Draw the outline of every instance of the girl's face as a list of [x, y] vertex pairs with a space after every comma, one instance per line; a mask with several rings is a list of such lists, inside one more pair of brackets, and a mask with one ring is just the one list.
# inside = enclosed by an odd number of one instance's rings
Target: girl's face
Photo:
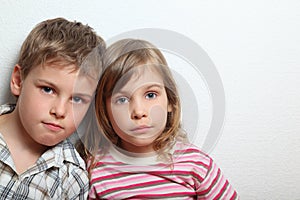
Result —
[[133, 75], [127, 83], [117, 91], [113, 91], [111, 98], [107, 99], [106, 103], [110, 120], [114, 130], [121, 140], [121, 148], [130, 152], [139, 153], [146, 153], [154, 151], [152, 145], [155, 139], [162, 133], [165, 128], [167, 120], [167, 113], [172, 111], [171, 107], [168, 103], [168, 99], [162, 77], [154, 70], [148, 67], [138, 73]]

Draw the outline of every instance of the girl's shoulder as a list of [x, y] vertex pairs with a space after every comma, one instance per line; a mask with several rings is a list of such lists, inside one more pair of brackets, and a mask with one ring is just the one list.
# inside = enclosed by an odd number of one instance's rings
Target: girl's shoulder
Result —
[[206, 153], [199, 147], [194, 144], [185, 142], [176, 142], [176, 144], [174, 146], [173, 151], [176, 152], [192, 152], [200, 154], [206, 156], [208, 156], [208, 154]]
[[175, 148], [174, 146], [173, 160], [174, 172], [178, 172], [187, 174], [191, 176], [197, 187], [200, 187], [202, 181], [206, 178], [213, 167], [214, 163], [210, 156], [204, 152], [198, 147], [193, 144], [187, 143], [176, 143]]
[[175, 159], [176, 160], [193, 160], [196, 162], [200, 161], [208, 163], [212, 162], [212, 158], [206, 153], [203, 151], [197, 146], [193, 144], [189, 143], [181, 142], [177, 142], [174, 147], [173, 152], [173, 156]]

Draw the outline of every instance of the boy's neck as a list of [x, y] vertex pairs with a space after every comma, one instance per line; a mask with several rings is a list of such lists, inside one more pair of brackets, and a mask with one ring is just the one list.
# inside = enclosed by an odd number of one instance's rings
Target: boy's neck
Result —
[[29, 168], [34, 165], [38, 158], [46, 151], [48, 147], [41, 145], [37, 143], [29, 136], [21, 125], [20, 118], [18, 117], [17, 108], [11, 113], [0, 116], [0, 131], [7, 145], [13, 159], [16, 169], [15, 169], [19, 175], [24, 172]]

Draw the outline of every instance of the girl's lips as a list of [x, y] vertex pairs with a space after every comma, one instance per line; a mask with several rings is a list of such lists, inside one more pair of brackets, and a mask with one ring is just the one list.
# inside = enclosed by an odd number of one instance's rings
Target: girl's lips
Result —
[[63, 127], [59, 125], [54, 123], [49, 123], [45, 122], [43, 123], [46, 128], [52, 131], [57, 132], [62, 130], [63, 128]]
[[141, 133], [145, 132], [152, 128], [151, 126], [140, 126], [136, 127], [131, 130], [132, 132]]

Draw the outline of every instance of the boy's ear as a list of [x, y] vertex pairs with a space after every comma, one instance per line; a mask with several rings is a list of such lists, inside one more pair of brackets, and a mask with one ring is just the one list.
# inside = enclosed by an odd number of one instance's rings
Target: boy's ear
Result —
[[21, 92], [22, 79], [21, 76], [21, 68], [18, 64], [16, 65], [15, 66], [11, 76], [10, 86], [12, 94], [15, 96], [19, 96]]

